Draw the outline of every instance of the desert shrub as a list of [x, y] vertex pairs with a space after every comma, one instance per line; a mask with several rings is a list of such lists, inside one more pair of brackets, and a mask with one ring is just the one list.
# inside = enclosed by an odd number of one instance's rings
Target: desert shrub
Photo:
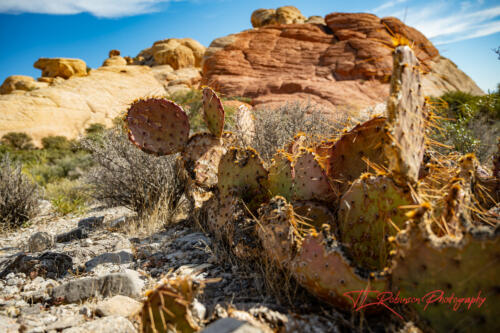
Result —
[[85, 130], [85, 137], [86, 139], [90, 139], [96, 141], [100, 140], [103, 134], [105, 133], [106, 129], [105, 125], [98, 123], [91, 123]]
[[0, 227], [5, 228], [18, 227], [23, 225], [27, 221], [36, 214], [38, 207], [38, 201], [40, 193], [38, 186], [30, 180], [27, 176], [22, 173], [22, 168], [20, 164], [12, 161], [8, 155], [5, 155], [0, 162]]
[[261, 109], [253, 111], [256, 134], [251, 146], [257, 150], [265, 161], [269, 162], [272, 158], [277, 150], [283, 148], [284, 145], [290, 142], [297, 133], [304, 132], [309, 138], [309, 140], [316, 141], [325, 138], [331, 137], [336, 131], [336, 126], [329, 118], [316, 107], [308, 102], [307, 104], [297, 103], [286, 104], [274, 110], [265, 109]]
[[27, 134], [23, 132], [10, 132], [4, 135], [3, 135], [0, 142], [4, 145], [12, 148], [15, 149], [21, 150], [22, 149], [26, 150], [29, 149], [33, 149], [34, 147], [32, 140], [32, 138]]
[[160, 202], [168, 204], [171, 208], [175, 208], [183, 191], [183, 185], [178, 175], [178, 171], [175, 155], [160, 157], [144, 153], [130, 143], [125, 132], [119, 127], [105, 131], [100, 141], [88, 140], [82, 140], [82, 146], [90, 153], [95, 166], [91, 168], [85, 178], [85, 182], [90, 186], [92, 196], [100, 202], [113, 206], [120, 205], [126, 206], [142, 214], [151, 210]]
[[38, 158], [29, 162], [25, 163], [25, 168], [28, 173], [32, 175], [33, 179], [40, 185], [45, 186], [50, 183], [58, 181], [65, 178], [72, 180], [79, 178], [87, 170], [92, 166], [92, 160], [88, 152], [79, 150], [74, 152], [70, 151], [50, 150], [43, 150], [38, 153]]
[[431, 104], [434, 106], [434, 111], [439, 117], [437, 123], [440, 130], [432, 134], [433, 139], [445, 143], [461, 153], [467, 153], [474, 152], [482, 160], [486, 160], [495, 151], [496, 145], [496, 138], [500, 132], [500, 89], [496, 91], [482, 96], [476, 96], [462, 92], [452, 92], [446, 93], [439, 98], [434, 98]]
[[85, 212], [86, 208], [86, 204], [89, 200], [89, 194], [85, 184], [78, 180], [62, 179], [59, 181], [47, 184], [45, 194], [46, 199], [50, 201], [55, 211], [62, 215], [73, 214], [81, 214]]
[[43, 147], [43, 149], [62, 150], [70, 150], [72, 147], [72, 142], [65, 137], [63, 136], [50, 136], [42, 138], [41, 142]]

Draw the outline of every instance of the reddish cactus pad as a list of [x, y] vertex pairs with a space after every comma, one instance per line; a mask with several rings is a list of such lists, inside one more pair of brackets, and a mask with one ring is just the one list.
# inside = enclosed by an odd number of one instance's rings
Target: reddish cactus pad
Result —
[[225, 114], [223, 106], [221, 101], [214, 91], [208, 87], [203, 89], [203, 105], [206, 123], [207, 123], [207, 126], [211, 133], [217, 137], [221, 137], [223, 131], [225, 118]]
[[333, 181], [341, 194], [348, 188], [349, 183], [358, 178], [362, 173], [366, 172], [370, 169], [363, 159], [365, 158], [376, 165], [383, 166], [387, 165], [387, 160], [384, 154], [383, 147], [383, 143], [388, 140], [384, 130], [385, 117], [377, 117], [355, 127], [344, 135], [336, 143], [328, 142], [324, 142], [321, 147], [316, 148], [316, 152], [325, 167], [328, 175]]
[[129, 109], [125, 119], [129, 130], [129, 139], [138, 147], [146, 153], [155, 154], [159, 156], [171, 154], [182, 151], [186, 146], [189, 136], [190, 125], [187, 116], [181, 107], [173, 102], [163, 99], [151, 98], [134, 102]]

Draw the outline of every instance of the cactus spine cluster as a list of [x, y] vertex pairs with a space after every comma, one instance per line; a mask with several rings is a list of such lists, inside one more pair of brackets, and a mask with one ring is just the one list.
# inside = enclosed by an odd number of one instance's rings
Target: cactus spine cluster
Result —
[[[444, 330], [466, 331], [472, 327], [491, 331], [500, 328], [495, 312], [499, 305], [499, 233], [497, 193], [499, 187], [497, 155], [494, 165], [494, 174], [485, 173], [473, 156], [454, 157], [444, 162], [432, 154], [426, 142], [426, 132], [430, 121], [421, 86], [419, 65], [413, 51], [406, 45], [394, 50], [394, 68], [386, 116], [374, 118], [334, 138], [307, 147], [302, 133], [276, 154], [270, 166], [266, 167], [255, 150], [249, 147], [236, 147], [232, 133], [224, 133], [224, 110], [217, 95], [209, 87], [203, 90], [203, 104], [210, 133], [195, 134], [188, 140], [189, 125], [181, 108], [171, 102], [157, 99], [140, 101], [132, 105], [126, 119], [129, 127], [131, 140], [144, 151], [162, 155], [181, 151], [188, 182], [186, 193], [191, 200], [197, 215], [217, 238], [228, 243], [236, 255], [242, 259], [262, 260], [262, 255], [290, 274], [313, 295], [334, 306], [347, 310], [352, 309], [352, 302], [345, 293], [367, 289], [398, 292], [406, 296], [421, 297], [430, 291], [437, 289], [453, 292], [459, 297], [467, 297], [481, 291], [488, 300], [488, 309], [475, 309], [471, 312], [453, 311], [443, 304], [434, 304], [426, 311], [420, 303], [407, 305], [418, 313], [420, 326]], [[252, 124], [244, 124], [244, 128], [254, 128]], [[251, 123], [251, 116], [241, 117]], [[376, 295], [367, 295], [368, 301]]]

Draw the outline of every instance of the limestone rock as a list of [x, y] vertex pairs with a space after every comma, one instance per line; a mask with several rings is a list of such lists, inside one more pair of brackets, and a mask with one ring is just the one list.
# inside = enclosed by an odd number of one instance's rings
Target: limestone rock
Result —
[[87, 77], [73, 77], [67, 80], [56, 78], [51, 86], [28, 92], [21, 95], [0, 95], [0, 136], [8, 132], [25, 132], [34, 138], [35, 144], [39, 145], [42, 138], [51, 135], [60, 135], [73, 139], [84, 133], [85, 128], [92, 123], [102, 123], [108, 126], [112, 125], [112, 120], [126, 110], [129, 104], [139, 97], [165, 95], [165, 89], [155, 78], [150, 68], [143, 66], [133, 66], [119, 67], [114, 66], [110, 67], [102, 67], [91, 71]]
[[87, 68], [86, 63], [82, 60], [78, 59], [64, 58], [40, 58], [35, 62], [34, 67], [42, 70], [42, 77], [61, 77], [65, 79], [75, 76], [87, 76]]
[[171, 38], [155, 42], [152, 47], [141, 51], [136, 58], [139, 64], [151, 66], [164, 65], [170, 65], [174, 70], [187, 67], [200, 67], [203, 56], [205, 51], [205, 47], [195, 40], [189, 38], [179, 39]]
[[260, 329], [255, 327], [244, 321], [232, 318], [223, 318], [216, 321], [205, 328], [201, 333], [263, 333], [264, 331]]
[[47, 252], [37, 257], [28, 256], [22, 253], [12, 258], [0, 263], [0, 278], [3, 278], [10, 273], [23, 273], [29, 276], [33, 279], [39, 276], [51, 278], [61, 277], [66, 274], [68, 270], [72, 269], [73, 262], [71, 257], [65, 254], [52, 252]]
[[87, 322], [79, 326], [73, 327], [63, 330], [64, 333], [114, 333], [118, 332], [123, 333], [135, 333], [136, 330], [130, 321], [125, 318], [118, 316], [111, 316], [100, 319], [92, 321]]
[[296, 7], [292, 6], [285, 6], [275, 9], [258, 9], [253, 12], [251, 16], [251, 22], [253, 27], [256, 28], [261, 27], [266, 25], [277, 24], [284, 24], [303, 23], [307, 20], [302, 14]]
[[75, 303], [87, 299], [91, 297], [102, 296], [104, 297], [116, 295], [123, 295], [132, 297], [136, 297], [140, 295], [142, 284], [135, 275], [130, 272], [124, 273], [113, 273], [98, 277], [94, 277], [82, 278], [70, 281], [54, 288], [51, 295], [54, 301], [64, 303]]
[[79, 222], [78, 220], [78, 228], [81, 228], [89, 230], [94, 230], [103, 227], [103, 223], [105, 216], [92, 216], [80, 220]]
[[100, 302], [97, 305], [95, 312], [99, 316], [103, 316], [101, 317], [116, 315], [126, 317], [130, 316], [140, 311], [143, 304], [129, 297], [121, 295], [117, 295], [110, 298]]
[[24, 91], [30, 91], [47, 86], [47, 84], [35, 81], [32, 77], [28, 76], [20, 75], [14, 75], [6, 78], [2, 85], [0, 87], [0, 94], [8, 94], [12, 92], [17, 90]]
[[34, 252], [40, 252], [51, 248], [54, 244], [54, 237], [46, 232], [38, 232], [36, 233], [35, 233], [29, 238], [28, 243], [29, 252], [33, 253]]
[[[451, 90], [463, 90], [479, 94], [483, 93], [473, 81], [446, 59], [440, 57], [438, 51], [424, 35], [395, 18], [380, 18], [371, 14], [331, 13], [324, 18], [328, 28], [318, 24], [266, 25], [214, 40], [205, 53], [202, 84], [214, 87], [223, 95], [250, 97], [255, 108], [273, 108], [286, 102], [307, 101], [322, 106], [335, 117], [353, 116], [358, 117], [360, 111], [387, 100], [389, 90], [389, 79], [392, 72], [392, 51], [398, 43], [409, 41], [426, 74], [423, 78], [424, 86], [429, 94], [438, 95]], [[253, 21], [263, 20], [264, 11], [255, 11]]]

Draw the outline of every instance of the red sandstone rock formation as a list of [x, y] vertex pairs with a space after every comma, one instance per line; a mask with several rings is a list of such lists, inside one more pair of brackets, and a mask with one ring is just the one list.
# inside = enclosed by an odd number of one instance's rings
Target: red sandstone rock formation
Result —
[[409, 42], [423, 66], [425, 73], [424, 88], [428, 95], [437, 95], [450, 90], [462, 90], [477, 94], [483, 94], [476, 84], [446, 58], [440, 57], [439, 52], [423, 34], [392, 17], [381, 19], [371, 14], [332, 13], [325, 17], [326, 25], [316, 24], [291, 24], [269, 25], [220, 38], [213, 41], [206, 53], [203, 65], [203, 84], [209, 85], [215, 89], [227, 95], [252, 97], [255, 106], [264, 106], [296, 100], [308, 100], [322, 105], [333, 111], [350, 113], [386, 100], [389, 89], [389, 79], [392, 69], [392, 51], [397, 43]]

